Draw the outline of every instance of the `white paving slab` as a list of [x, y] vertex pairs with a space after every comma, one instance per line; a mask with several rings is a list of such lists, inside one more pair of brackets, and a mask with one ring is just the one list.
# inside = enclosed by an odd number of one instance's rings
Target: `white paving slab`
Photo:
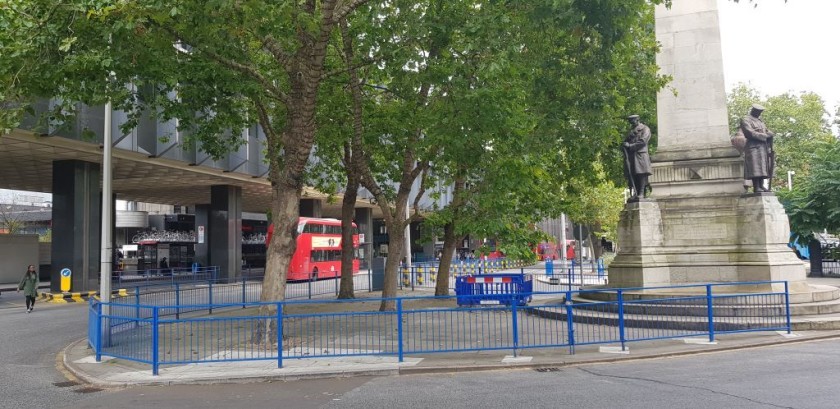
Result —
[[603, 353], [620, 354], [629, 354], [630, 352], [629, 347], [625, 347], [623, 350], [621, 346], [600, 346], [599, 348], [599, 352]]
[[693, 337], [689, 338], [684, 338], [682, 339], [685, 344], [704, 345], [716, 345], [719, 343], [716, 341], [709, 341], [708, 337]]
[[527, 356], [520, 356], [516, 357], [509, 355], [504, 357], [501, 361], [503, 363], [529, 363], [532, 361], [533, 357]]

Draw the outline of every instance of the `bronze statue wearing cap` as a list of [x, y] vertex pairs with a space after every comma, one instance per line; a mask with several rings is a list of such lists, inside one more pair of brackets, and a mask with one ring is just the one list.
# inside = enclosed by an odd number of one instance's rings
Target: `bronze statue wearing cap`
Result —
[[775, 162], [773, 147], [774, 132], [769, 131], [765, 123], [759, 117], [764, 110], [764, 106], [753, 104], [748, 115], [743, 117], [740, 122], [740, 128], [746, 140], [744, 151], [744, 178], [752, 181], [754, 193], [770, 191], [765, 187], [764, 180], [772, 178]]
[[648, 144], [651, 137], [651, 132], [648, 126], [640, 122], [640, 115], [630, 115], [628, 118], [631, 128], [626, 136], [622, 145], [622, 149], [625, 159], [625, 175], [632, 193], [630, 200], [637, 200], [641, 197], [643, 198], [648, 187], [648, 176], [651, 175], [651, 164], [648, 152]]

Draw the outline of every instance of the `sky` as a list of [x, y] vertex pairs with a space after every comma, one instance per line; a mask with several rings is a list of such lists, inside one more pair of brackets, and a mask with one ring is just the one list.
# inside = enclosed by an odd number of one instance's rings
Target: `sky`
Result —
[[748, 83], [764, 95], [776, 95], [791, 91], [797, 94], [804, 91], [814, 92], [822, 97], [830, 114], [834, 115], [840, 102], [840, 0], [753, 0], [740, 0], [739, 4], [731, 0], [718, 0], [725, 80], [727, 93], [739, 82]]

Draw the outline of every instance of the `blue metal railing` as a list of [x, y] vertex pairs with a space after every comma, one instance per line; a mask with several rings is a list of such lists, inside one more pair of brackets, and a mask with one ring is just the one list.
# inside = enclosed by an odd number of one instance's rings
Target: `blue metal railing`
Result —
[[[405, 297], [389, 299], [316, 300], [287, 301], [272, 303], [244, 302], [185, 305], [144, 305], [132, 303], [90, 301], [88, 339], [98, 358], [104, 355], [150, 364], [156, 375], [160, 366], [191, 363], [260, 360], [276, 360], [281, 367], [284, 360], [323, 357], [388, 355], [402, 359], [409, 354], [494, 350], [513, 350], [514, 354], [526, 348], [567, 347], [572, 354], [576, 345], [615, 343], [625, 347], [628, 342], [706, 335], [712, 342], [717, 334], [738, 332], [791, 330], [787, 282], [750, 282], [739, 283], [528, 293], [544, 302], [540, 305], [496, 305], [468, 308], [456, 306], [456, 297]], [[227, 315], [181, 317], [182, 312], [239, 308]], [[378, 311], [382, 300], [394, 302], [395, 311]], [[257, 310], [241, 310], [250, 306]]]
[[160, 269], [128, 270], [114, 271], [112, 279], [112, 285], [116, 287], [121, 287], [128, 286], [132, 287], [141, 286], [162, 286], [171, 285], [175, 283], [184, 283], [200, 281], [204, 282], [209, 281], [216, 281], [220, 280], [218, 266], [210, 266], [206, 267], [183, 267]]

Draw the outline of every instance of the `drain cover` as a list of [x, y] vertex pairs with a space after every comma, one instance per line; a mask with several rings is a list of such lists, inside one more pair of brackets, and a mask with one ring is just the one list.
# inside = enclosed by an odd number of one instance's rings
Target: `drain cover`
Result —
[[538, 372], [556, 372], [560, 371], [560, 368], [554, 367], [546, 367], [542, 368], [535, 368], [534, 370]]
[[59, 387], [68, 387], [75, 386], [79, 385], [79, 383], [75, 381], [65, 381], [61, 382], [57, 382], [53, 383], [54, 386]]

